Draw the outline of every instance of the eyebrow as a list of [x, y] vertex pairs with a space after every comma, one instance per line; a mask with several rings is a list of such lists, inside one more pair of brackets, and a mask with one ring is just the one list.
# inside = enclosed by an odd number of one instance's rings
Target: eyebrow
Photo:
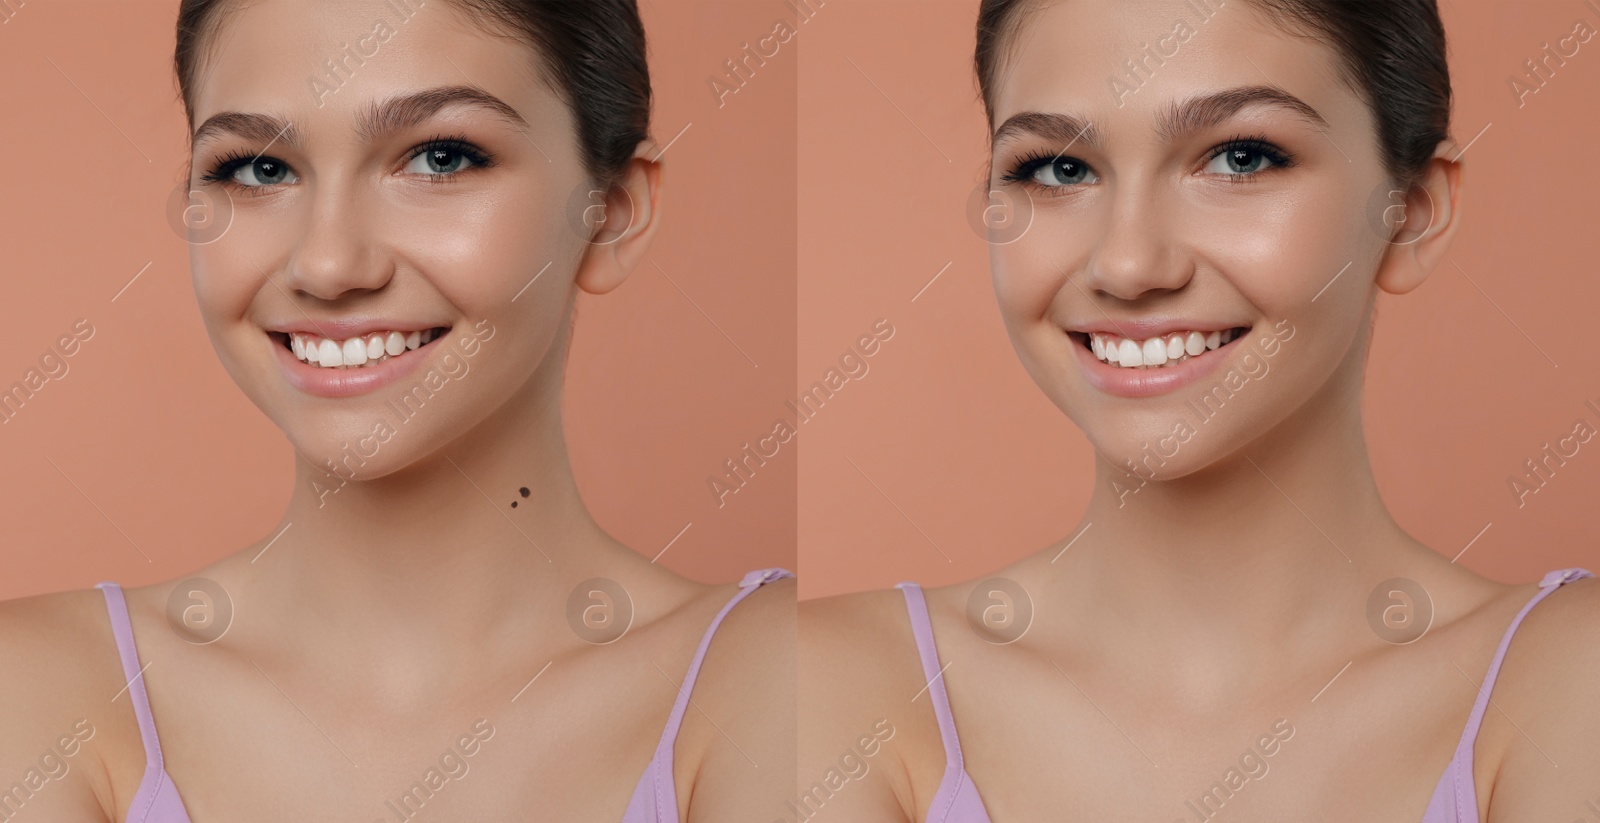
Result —
[[[1216, 125], [1249, 106], [1269, 106], [1285, 109], [1320, 131], [1326, 129], [1329, 123], [1314, 108], [1297, 97], [1276, 86], [1256, 85], [1233, 88], [1194, 97], [1167, 105], [1157, 112], [1155, 132], [1163, 142]], [[1023, 112], [1008, 118], [995, 132], [992, 143], [995, 147], [1030, 134], [1055, 142], [1081, 141], [1093, 148], [1103, 148], [1104, 137], [1091, 121], [1065, 113]]]
[[[365, 106], [356, 113], [355, 133], [363, 141], [370, 141], [381, 135], [411, 127], [452, 106], [479, 108], [499, 118], [519, 131], [528, 128], [526, 120], [511, 106], [483, 89], [468, 84], [433, 88], [397, 96]], [[254, 142], [281, 142], [297, 148], [303, 145], [303, 136], [293, 123], [277, 115], [240, 112], [223, 112], [208, 118], [194, 133], [191, 143], [192, 149], [229, 133]]]

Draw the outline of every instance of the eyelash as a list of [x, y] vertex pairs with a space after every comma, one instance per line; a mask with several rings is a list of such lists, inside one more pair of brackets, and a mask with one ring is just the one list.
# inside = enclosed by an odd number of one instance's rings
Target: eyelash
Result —
[[[1295, 166], [1294, 157], [1268, 140], [1264, 135], [1236, 135], [1210, 149], [1206, 158], [1207, 164], [1228, 151], [1247, 151], [1264, 156], [1272, 165], [1266, 169], [1250, 172], [1222, 175], [1231, 184], [1242, 184], [1251, 182], [1267, 171]], [[1087, 167], [1082, 161], [1056, 153], [1036, 152], [1019, 159], [1009, 172], [1002, 175], [1002, 180], [1019, 183], [1031, 188], [1042, 190], [1052, 196], [1062, 196], [1077, 185], [1049, 186], [1037, 182], [1033, 178], [1038, 169], [1058, 159], [1067, 159]]]
[[[406, 158], [406, 165], [426, 152], [442, 150], [461, 155], [472, 163], [465, 169], [446, 173], [421, 175], [430, 183], [448, 183], [468, 170], [491, 167], [495, 164], [493, 157], [460, 134], [437, 135], [411, 149]], [[251, 195], [260, 195], [262, 191], [273, 188], [273, 184], [258, 186], [246, 186], [233, 178], [239, 169], [257, 160], [270, 160], [288, 167], [287, 163], [269, 155], [260, 155], [247, 151], [236, 151], [221, 157], [201, 179], [244, 191]]]

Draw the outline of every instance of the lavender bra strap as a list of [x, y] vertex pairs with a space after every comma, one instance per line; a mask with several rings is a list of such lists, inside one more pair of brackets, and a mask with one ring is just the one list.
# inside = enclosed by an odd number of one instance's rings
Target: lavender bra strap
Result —
[[127, 686], [141, 734], [146, 755], [147, 771], [164, 769], [163, 759], [143, 678], [124, 594], [119, 585], [113, 582], [103, 582], [95, 585], [104, 595]]
[[1458, 756], [1462, 750], [1471, 753], [1504, 658], [1514, 634], [1529, 611], [1543, 599], [1557, 589], [1561, 584], [1593, 575], [1580, 567], [1551, 571], [1540, 582], [1540, 591], [1525, 604], [1514, 618], [1501, 640], [1480, 688], [1477, 698], [1458, 747]]
[[931, 699], [945, 750], [947, 771], [964, 769], [962, 754], [942, 674], [928, 610], [922, 588], [917, 583], [903, 582], [895, 585], [901, 589], [907, 603], [912, 629], [927, 685], [927, 691]]

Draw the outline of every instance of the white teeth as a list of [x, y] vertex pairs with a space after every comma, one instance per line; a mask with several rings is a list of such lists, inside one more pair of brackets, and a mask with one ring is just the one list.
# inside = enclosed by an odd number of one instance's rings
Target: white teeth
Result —
[[1141, 346], [1130, 340], [1124, 339], [1119, 342], [1118, 361], [1122, 366], [1128, 367], [1141, 366], [1143, 363]]
[[1143, 365], [1152, 366], [1164, 365], [1167, 361], [1167, 350], [1165, 341], [1159, 338], [1153, 338], [1144, 342], [1142, 346], [1142, 357]]
[[363, 340], [359, 338], [352, 338], [344, 342], [342, 348], [343, 365], [361, 366], [367, 362], [366, 346]]
[[289, 347], [296, 358], [311, 365], [326, 368], [358, 368], [379, 363], [426, 344], [439, 335], [434, 330], [403, 332], [375, 332], [363, 337], [357, 337], [338, 342], [312, 334], [289, 333]]
[[1126, 368], [1157, 368], [1181, 362], [1226, 344], [1240, 335], [1231, 329], [1226, 331], [1213, 331], [1205, 333], [1195, 331], [1175, 333], [1142, 341], [1135, 341], [1112, 334], [1089, 333], [1089, 346], [1096, 358], [1109, 364]]

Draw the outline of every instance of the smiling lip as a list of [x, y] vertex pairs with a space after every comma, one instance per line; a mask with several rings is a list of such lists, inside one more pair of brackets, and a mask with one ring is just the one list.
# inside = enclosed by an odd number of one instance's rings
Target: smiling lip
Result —
[[[432, 341], [375, 365], [352, 368], [325, 368], [308, 364], [297, 359], [286, 343], [287, 336], [284, 332], [276, 330], [268, 332], [269, 343], [276, 352], [276, 358], [288, 382], [297, 389], [316, 396], [331, 398], [344, 398], [368, 393], [398, 380], [417, 370], [431, 355], [437, 342], [450, 334], [448, 328], [438, 334]], [[371, 326], [368, 330], [387, 329], [401, 332], [400, 327], [383, 327]], [[350, 325], [351, 330], [363, 330], [359, 325]], [[304, 333], [320, 334], [313, 328]], [[359, 336], [351, 332], [350, 337]]]
[[[1099, 390], [1119, 397], [1140, 398], [1168, 393], [1199, 380], [1215, 371], [1235, 351], [1234, 344], [1248, 336], [1251, 329], [1245, 327], [1232, 341], [1177, 364], [1155, 368], [1126, 368], [1103, 362], [1096, 357], [1087, 344], [1088, 335], [1080, 330], [1067, 331], [1068, 345], [1073, 349], [1089, 383]], [[1120, 324], [1122, 331], [1108, 323], [1105, 329], [1090, 327], [1095, 332], [1120, 335], [1126, 333], [1140, 336], [1131, 339], [1146, 339], [1180, 331], [1220, 331], [1241, 326], [1183, 326], [1178, 322], [1165, 321], [1157, 323], [1124, 322]]]
[[395, 331], [405, 334], [414, 331], [420, 332], [432, 328], [449, 328], [451, 324], [444, 322], [418, 322], [377, 318], [334, 318], [318, 320], [303, 317], [295, 320], [265, 325], [267, 332], [312, 334], [339, 342], [357, 337], [364, 337], [372, 333]]
[[1220, 332], [1232, 328], [1243, 328], [1251, 325], [1243, 322], [1223, 323], [1177, 318], [1136, 318], [1117, 320], [1102, 318], [1091, 321], [1065, 324], [1063, 328], [1069, 332], [1110, 334], [1141, 342], [1156, 337], [1164, 337], [1173, 333], [1195, 331], [1206, 334], [1212, 331]]

